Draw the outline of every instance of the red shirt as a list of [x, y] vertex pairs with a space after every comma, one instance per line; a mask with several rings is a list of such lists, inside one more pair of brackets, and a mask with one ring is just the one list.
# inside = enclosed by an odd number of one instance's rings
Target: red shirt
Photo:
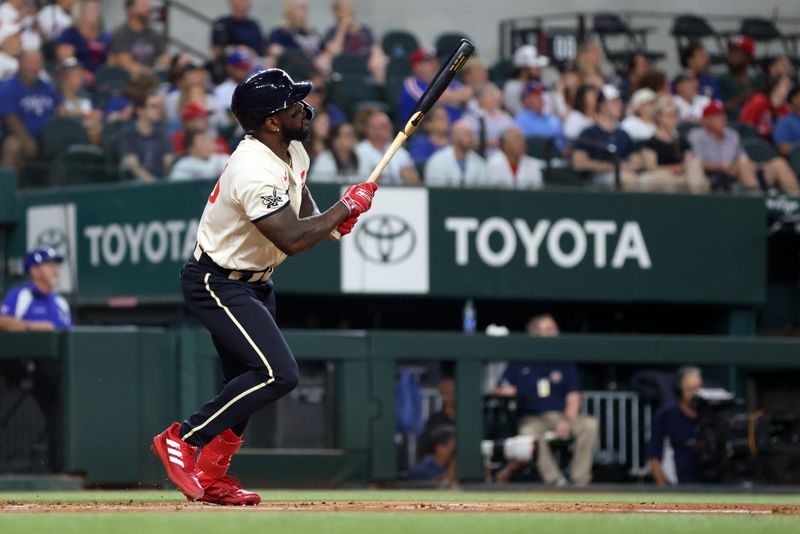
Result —
[[[176, 155], [183, 155], [185, 151], [184, 142], [185, 132], [182, 130], [175, 133], [172, 138], [173, 150]], [[219, 134], [215, 139], [215, 152], [219, 154], [225, 154], [230, 155], [231, 151], [226, 141]]]
[[743, 123], [748, 124], [756, 128], [760, 135], [766, 138], [771, 138], [772, 129], [775, 122], [779, 119], [791, 113], [791, 109], [789, 105], [785, 103], [776, 109], [773, 109], [767, 95], [763, 93], [757, 93], [747, 100], [741, 110], [739, 120]]

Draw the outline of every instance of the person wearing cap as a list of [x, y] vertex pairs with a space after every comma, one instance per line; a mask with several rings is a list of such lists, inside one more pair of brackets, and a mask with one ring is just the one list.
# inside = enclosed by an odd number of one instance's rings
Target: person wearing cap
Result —
[[728, 127], [724, 104], [720, 101], [711, 101], [703, 112], [702, 128], [696, 128], [690, 132], [688, 137], [694, 155], [703, 162], [704, 169], [714, 188], [725, 188], [737, 181], [742, 188], [757, 192], [763, 188], [777, 188], [788, 194], [796, 195], [800, 194], [797, 178], [785, 160], [778, 156], [764, 163], [756, 164], [747, 156], [742, 147], [739, 134], [733, 129]]
[[499, 140], [499, 150], [489, 157], [487, 163], [488, 180], [486, 186], [491, 187], [509, 189], [539, 189], [543, 187], [542, 169], [546, 163], [526, 154], [526, 140], [521, 130], [515, 126], [511, 126], [501, 133]]
[[99, 0], [80, 0], [73, 9], [73, 25], [63, 30], [57, 39], [56, 52], [57, 59], [61, 61], [74, 56], [82, 65], [87, 73], [94, 73], [99, 67], [107, 62], [108, 56], [112, 41], [111, 34], [103, 29], [100, 4]]
[[729, 42], [727, 60], [728, 72], [718, 78], [721, 99], [728, 110], [737, 111], [750, 96], [761, 89], [761, 83], [757, 75], [751, 74], [750, 69], [754, 59], [755, 51], [755, 43], [751, 38], [741, 35], [736, 35]]
[[[541, 80], [542, 71], [550, 62], [549, 58], [539, 54], [536, 45], [523, 45], [515, 50], [512, 61], [514, 69], [513, 77], [505, 82], [503, 89], [503, 99], [505, 108], [513, 116], [523, 111], [522, 95], [529, 82]], [[549, 102], [545, 102], [548, 112], [552, 107]]]
[[747, 100], [740, 111], [739, 118], [740, 123], [749, 125], [756, 129], [761, 136], [768, 140], [772, 139], [773, 126], [777, 120], [791, 113], [791, 109], [787, 101], [788, 94], [792, 87], [792, 81], [788, 76], [780, 75], [769, 80], [763, 91], [757, 92]]
[[698, 92], [699, 83], [693, 71], [687, 70], [677, 76], [674, 82], [674, 91], [673, 100], [677, 107], [679, 112], [679, 120], [682, 122], [689, 122], [696, 123], [700, 121], [703, 111], [711, 100], [710, 98]]
[[654, 119], [654, 113], [655, 103], [657, 96], [655, 92], [648, 88], [643, 88], [636, 91], [632, 96], [630, 102], [630, 106], [631, 114], [624, 118], [619, 126], [627, 133], [634, 142], [639, 142], [647, 140], [651, 138], [655, 132], [656, 127]]
[[110, 54], [114, 62], [135, 76], [153, 73], [154, 69], [167, 67], [169, 56], [166, 52], [166, 43], [163, 35], [153, 30], [149, 25], [150, 21], [151, 7], [149, 0], [125, 0], [126, 20], [112, 34]]
[[181, 116], [186, 105], [191, 101], [195, 101], [203, 105], [210, 113], [211, 124], [215, 129], [226, 120], [228, 105], [223, 106], [209, 89], [209, 72], [198, 59], [188, 54], [178, 54], [177, 59], [173, 58], [175, 76], [173, 85], [165, 96], [165, 108], [170, 132], [176, 132], [181, 126]]
[[91, 100], [83, 95], [84, 69], [76, 58], [68, 58], [61, 61], [57, 70], [59, 86], [62, 98], [62, 102], [58, 109], [58, 116], [80, 119], [92, 143], [99, 144], [102, 131], [102, 112], [94, 108]]
[[228, 155], [216, 152], [214, 134], [208, 130], [190, 130], [186, 133], [183, 143], [186, 148], [185, 154], [178, 158], [172, 168], [168, 177], [168, 181], [178, 181], [219, 178], [228, 160]]
[[778, 149], [783, 156], [788, 157], [791, 152], [800, 147], [800, 84], [795, 84], [789, 93], [787, 101], [791, 109], [791, 113], [783, 117], [777, 122], [773, 131], [773, 140]]
[[542, 137], [552, 139], [559, 151], [564, 151], [565, 141], [562, 123], [557, 116], [547, 113], [544, 108], [544, 87], [541, 83], [533, 81], [527, 85], [522, 95], [523, 110], [515, 116], [515, 122], [526, 137]]
[[5, 24], [0, 26], [0, 80], [6, 80], [17, 73], [19, 66], [19, 57], [22, 51], [21, 32], [21, 26], [17, 24]]
[[642, 168], [641, 157], [629, 135], [619, 127], [619, 121], [622, 115], [622, 106], [621, 95], [615, 86], [607, 84], [600, 89], [598, 97], [598, 110], [595, 124], [585, 129], [574, 143], [571, 157], [573, 169], [587, 176], [592, 185], [604, 187], [613, 187], [619, 170], [619, 180], [623, 190], [633, 190], [639, 187], [638, 171]]
[[165, 177], [174, 157], [166, 125], [164, 123], [164, 100], [160, 95], [150, 94], [134, 100], [134, 119], [121, 134], [119, 148], [121, 159], [120, 167], [124, 171], [129, 173], [133, 179], [144, 182], [155, 182]]
[[[699, 41], [693, 41], [679, 50], [679, 58], [680, 64], [684, 72], [689, 71], [695, 76], [698, 82], [698, 94], [707, 97], [709, 100], [722, 98], [717, 79], [708, 72], [711, 58], [703, 43]], [[673, 93], [675, 91], [676, 78], [673, 82]]]
[[18, 73], [0, 85], [0, 112], [5, 128], [5, 136], [2, 143], [2, 162], [4, 166], [19, 169], [26, 160], [34, 157], [38, 153], [39, 139], [46, 123], [55, 113], [62, 99], [53, 84], [40, 77], [43, 69], [42, 53], [36, 50], [22, 52], [20, 59], [20, 64]]
[[214, 88], [214, 97], [221, 107], [226, 111], [220, 118], [220, 126], [225, 127], [230, 126], [235, 120], [229, 110], [233, 92], [238, 84], [245, 80], [252, 71], [254, 66], [254, 60], [252, 52], [246, 47], [241, 46], [232, 49], [227, 53], [225, 71], [227, 76], [225, 80]]
[[207, 132], [212, 135], [212, 146], [215, 154], [228, 155], [232, 152], [226, 140], [211, 130], [210, 117], [211, 113], [204, 105], [191, 101], [184, 108], [181, 115], [182, 123], [182, 129], [172, 135], [172, 145], [174, 153], [179, 156], [184, 154], [189, 148], [185, 145], [184, 141], [190, 133]]
[[475, 150], [477, 143], [476, 137], [469, 124], [462, 119], [453, 124], [451, 131], [451, 141], [450, 146], [440, 149], [429, 158], [424, 169], [425, 185], [432, 187], [474, 187], [486, 184], [487, 172], [486, 161]]
[[677, 127], [679, 120], [677, 106], [669, 96], [663, 95], [656, 100], [654, 114], [656, 129], [654, 135], [643, 143], [641, 152], [644, 166], [648, 170], [646, 178], [653, 187], [665, 192], [687, 191], [693, 193], [707, 193], [710, 187], [708, 179], [703, 170], [702, 162], [691, 153], [689, 142], [678, 134]]
[[[436, 74], [439, 68], [439, 63], [433, 51], [423, 48], [418, 48], [411, 56], [410, 61], [412, 69], [412, 75], [406, 78], [400, 91], [398, 102], [398, 119], [405, 124], [428, 85]], [[451, 123], [459, 120], [463, 114], [467, 104], [473, 96], [473, 90], [457, 81], [453, 81], [439, 99], [438, 103], [444, 106], [448, 113]]]
[[51, 248], [41, 247], [30, 251], [24, 258], [24, 267], [29, 280], [20, 285], [12, 288], [6, 295], [0, 307], [0, 330], [13, 331], [48, 331], [68, 329], [72, 326], [70, 308], [65, 298], [54, 291], [59, 275], [59, 265], [64, 259]]

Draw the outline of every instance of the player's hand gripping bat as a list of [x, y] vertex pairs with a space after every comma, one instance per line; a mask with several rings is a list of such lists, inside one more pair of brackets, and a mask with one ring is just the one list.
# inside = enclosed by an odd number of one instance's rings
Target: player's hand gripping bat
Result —
[[[419, 125], [453, 80], [455, 76], [475, 49], [474, 44], [463, 38], [447, 60], [441, 67], [424, 92], [407, 122], [402, 130], [398, 132], [395, 138], [377, 165], [367, 179], [367, 182], [377, 182], [384, 169], [394, 155], [407, 139]], [[333, 230], [331, 237], [336, 240], [340, 240], [341, 236], [337, 230]]]

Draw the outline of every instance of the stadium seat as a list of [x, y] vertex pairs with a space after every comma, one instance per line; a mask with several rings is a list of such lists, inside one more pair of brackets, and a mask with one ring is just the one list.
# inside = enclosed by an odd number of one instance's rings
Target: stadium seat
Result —
[[677, 125], [677, 129], [679, 136], [680, 140], [688, 141], [688, 137], [690, 132], [696, 128], [700, 126], [695, 123], [690, 123], [684, 122]]
[[391, 58], [406, 56], [410, 56], [419, 46], [417, 38], [412, 34], [406, 31], [400, 30], [394, 30], [386, 33], [383, 38], [382, 43], [383, 51]]
[[130, 74], [123, 68], [106, 65], [101, 65], [97, 70], [95, 74], [95, 81], [93, 102], [96, 108], [100, 109], [104, 109], [107, 102], [112, 96], [121, 94], [124, 88], [130, 79]]
[[761, 138], [747, 138], [742, 141], [743, 148], [750, 159], [756, 163], [764, 163], [775, 158], [780, 157], [775, 147], [763, 139]]
[[507, 59], [499, 59], [491, 68], [489, 73], [491, 81], [498, 85], [501, 88], [505, 82], [513, 76], [514, 68], [512, 61]]
[[277, 61], [277, 67], [282, 69], [288, 73], [294, 80], [302, 80], [310, 78], [315, 70], [313, 63], [301, 50], [296, 49], [286, 48]]
[[798, 56], [798, 44], [800, 41], [800, 34], [785, 34], [781, 32], [773, 21], [769, 19], [756, 17], [750, 17], [742, 20], [740, 28], [740, 33], [749, 37], [758, 43], [765, 45], [765, 52], [758, 55], [761, 59], [768, 60], [780, 54], [769, 54], [769, 44], [775, 41], [779, 42], [783, 49], [781, 53], [787, 55], [796, 65], [800, 60], [800, 56]]
[[788, 162], [789, 160], [790, 165], [797, 176], [800, 176], [800, 146], [791, 151], [788, 157]]
[[106, 163], [106, 159], [101, 149], [93, 145], [81, 145], [71, 145], [58, 160], [58, 165], [54, 165], [51, 172], [51, 183], [55, 183], [67, 185], [94, 184], [110, 182], [116, 180], [116, 173], [109, 171]]
[[67, 148], [72, 145], [90, 143], [88, 135], [79, 119], [55, 117], [51, 119], [45, 124], [42, 135], [42, 154], [46, 160], [51, 160], [66, 152]]
[[329, 95], [331, 99], [344, 113], [349, 120], [352, 120], [358, 104], [367, 101], [377, 101], [381, 100], [381, 92], [379, 88], [372, 79], [365, 77], [361, 78], [345, 78], [331, 82], [329, 89]]
[[745, 123], [735, 122], [731, 124], [732, 128], [738, 132], [742, 140], [753, 138], [761, 138], [761, 137], [757, 129], [752, 126]]
[[540, 160], [549, 164], [550, 159], [555, 156], [558, 152], [552, 139], [547, 137], [530, 136], [526, 138], [527, 154], [532, 157]]
[[387, 84], [398, 81], [402, 81], [411, 74], [411, 65], [408, 57], [404, 56], [398, 56], [396, 57], [391, 57], [388, 62], [386, 74]]
[[[667, 55], [663, 52], [647, 50], [647, 35], [655, 29], [650, 27], [632, 28], [618, 15], [614, 13], [603, 12], [594, 14], [593, 25], [593, 32], [598, 35], [602, 49], [607, 59], [612, 63], [619, 74], [623, 74], [627, 68], [630, 56], [634, 53], [642, 53], [652, 62], [663, 59]], [[620, 48], [614, 48], [610, 47], [609, 40], [621, 37], [625, 42]]]
[[366, 77], [371, 76], [367, 64], [368, 56], [363, 54], [352, 54], [344, 53], [334, 57], [332, 64], [332, 68], [335, 73], [345, 77], [361, 76]]
[[469, 39], [469, 37], [464, 34], [456, 32], [451, 32], [449, 33], [445, 33], [438, 36], [435, 43], [436, 54], [440, 62], [446, 60], [457, 46], [461, 39]]
[[699, 16], [686, 14], [675, 17], [671, 30], [671, 34], [675, 38], [677, 50], [679, 56], [682, 49], [694, 41], [701, 42], [705, 40], [712, 40], [714, 44], [713, 48], [706, 46], [706, 49], [709, 53], [712, 64], [717, 65], [725, 64], [726, 60], [725, 44], [720, 33], [716, 32], [705, 18]]

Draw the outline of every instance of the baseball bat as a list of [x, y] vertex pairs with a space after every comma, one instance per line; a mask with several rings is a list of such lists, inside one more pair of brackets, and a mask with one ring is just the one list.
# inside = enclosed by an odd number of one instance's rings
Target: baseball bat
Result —
[[[475, 45], [468, 40], [462, 39], [447, 61], [442, 65], [418, 101], [410, 117], [401, 131], [399, 131], [391, 144], [369, 176], [366, 182], [377, 182], [385, 167], [403, 144], [419, 125], [453, 80], [466, 61], [475, 50]], [[338, 241], [342, 237], [335, 228], [330, 234], [332, 238]]]

